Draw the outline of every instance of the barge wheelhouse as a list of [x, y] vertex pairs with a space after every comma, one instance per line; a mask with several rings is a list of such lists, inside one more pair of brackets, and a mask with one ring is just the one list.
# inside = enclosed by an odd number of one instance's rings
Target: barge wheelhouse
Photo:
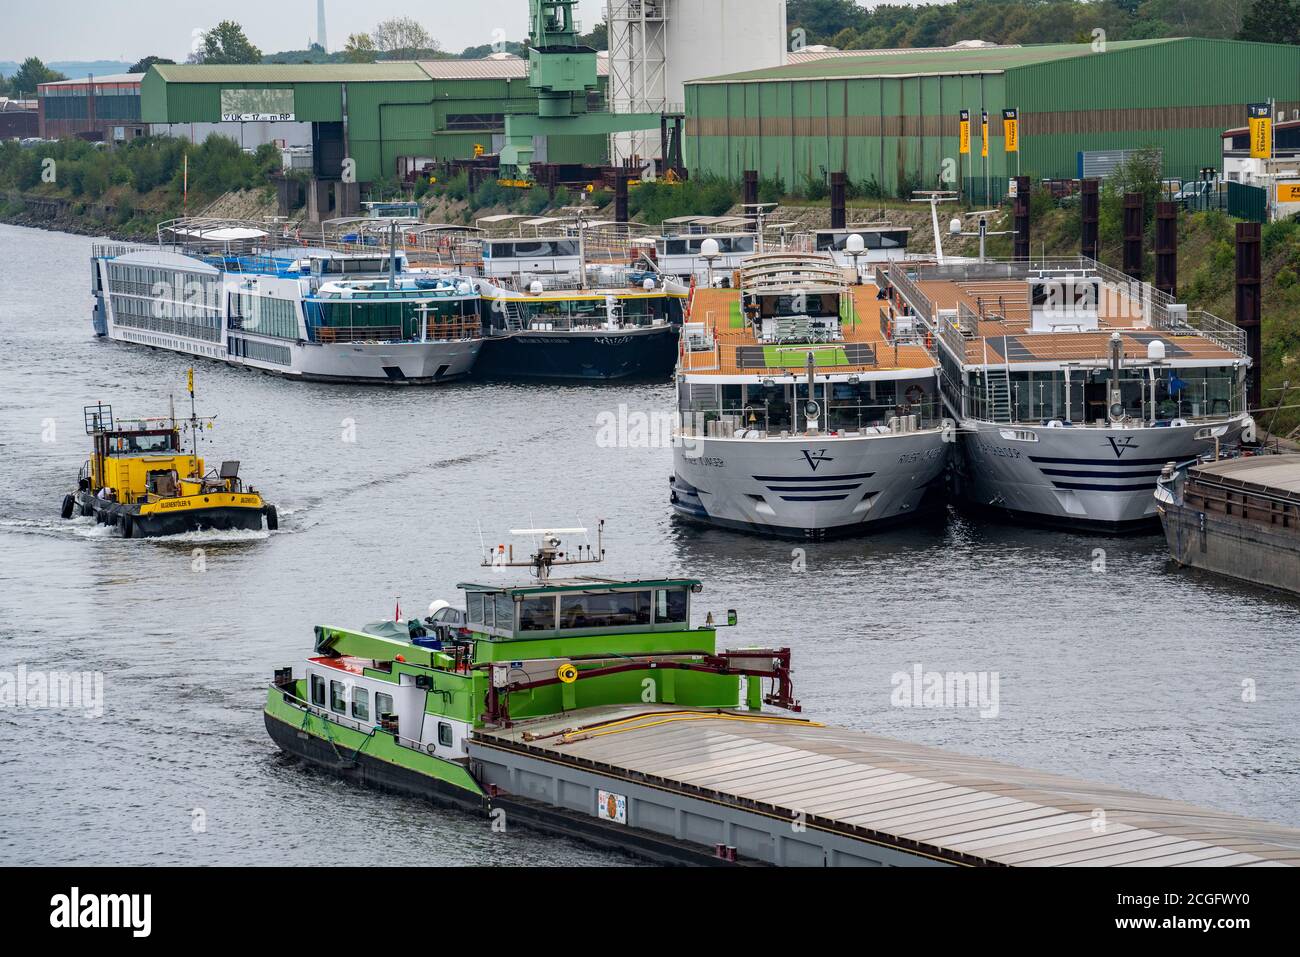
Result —
[[935, 360], [915, 330], [890, 321], [874, 285], [858, 285], [828, 255], [773, 253], [750, 258], [742, 272], [740, 290], [696, 289], [684, 334], [677, 377], [680, 430], [675, 442], [671, 500], [677, 515], [709, 524], [788, 537], [817, 538], [863, 532], [915, 516], [942, 498], [942, 480], [951, 447], [951, 433], [944, 426]]
[[1154, 490], [1164, 464], [1173, 461], [1181, 470], [1207, 456], [1214, 457], [1253, 437], [1255, 427], [1245, 401], [1249, 365], [1242, 330], [1209, 314], [1192, 312], [1158, 291], [1089, 259], [929, 264], [897, 262], [877, 271], [878, 281], [907, 320], [925, 328], [943, 368], [943, 400], [961, 428], [954, 487], [965, 502], [1030, 520], [1102, 531], [1145, 528], [1156, 522]]
[[452, 633], [438, 629], [433, 619], [383, 623], [356, 630], [317, 626], [314, 651], [301, 668], [278, 670], [266, 700], [265, 723], [271, 738], [286, 752], [329, 771], [379, 787], [476, 809], [487, 808], [491, 793], [478, 777], [468, 751], [478, 731], [508, 728], [534, 720], [581, 715], [609, 707], [700, 709], [702, 714], [756, 714], [766, 703], [797, 711], [789, 683], [789, 651], [719, 652], [715, 624], [692, 625], [692, 599], [703, 587], [695, 579], [623, 580], [587, 577], [551, 578], [551, 568], [602, 562], [604, 548], [583, 546], [563, 552], [558, 534], [582, 535], [585, 529], [515, 532], [542, 537], [531, 559], [515, 563], [512, 548], [489, 551], [483, 564], [495, 571], [531, 567], [535, 578], [518, 584], [503, 580], [463, 584], [466, 624]]

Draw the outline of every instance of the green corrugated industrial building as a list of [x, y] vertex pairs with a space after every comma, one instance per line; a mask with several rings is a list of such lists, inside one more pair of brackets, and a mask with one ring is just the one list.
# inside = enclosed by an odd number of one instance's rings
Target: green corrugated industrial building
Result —
[[[205, 65], [155, 65], [142, 81], [142, 121], [149, 123], [216, 123], [223, 119], [223, 96], [243, 93], [247, 103], [259, 90], [271, 113], [292, 114], [292, 121], [321, 125], [315, 132], [318, 155], [322, 152], [319, 136], [344, 135], [343, 124], [346, 115], [347, 156], [355, 160], [357, 181], [366, 183], [394, 176], [400, 157], [424, 157], [442, 160], [472, 158], [476, 143], [492, 149], [494, 137], [503, 133], [506, 113], [537, 113], [537, 95], [528, 85], [528, 62], [517, 58], [495, 58], [484, 60], [448, 60], [368, 64], [211, 66]], [[551, 163], [605, 163], [609, 145], [606, 136], [549, 137], [544, 156]]]
[[[1300, 47], [1200, 39], [1170, 39], [1106, 43], [1100, 53], [1089, 44], [937, 50], [833, 58], [697, 81], [687, 85], [686, 162], [693, 174], [716, 174], [735, 181], [749, 168], [796, 188], [807, 178], [844, 170], [855, 184], [877, 183], [890, 194], [909, 188], [937, 188], [946, 159], [958, 160], [959, 110], [972, 111], [972, 153], [962, 159], [961, 179], [968, 194], [982, 201], [984, 177], [992, 183], [994, 199], [1003, 196], [1008, 176], [1016, 174], [1016, 156], [1004, 153], [1001, 110], [1014, 107], [1020, 114], [1020, 172], [1037, 177], [1076, 177], [1079, 152], [1155, 146], [1163, 150], [1166, 174], [1190, 180], [1202, 166], [1221, 166], [1222, 131], [1245, 124], [1245, 104], [1276, 99], [1278, 111], [1300, 109]], [[989, 113], [991, 139], [987, 167], [980, 156], [980, 110]]]

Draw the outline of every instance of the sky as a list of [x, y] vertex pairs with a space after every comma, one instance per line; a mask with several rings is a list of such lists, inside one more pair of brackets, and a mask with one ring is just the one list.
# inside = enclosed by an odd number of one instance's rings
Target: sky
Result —
[[[254, 44], [267, 53], [303, 49], [316, 35], [316, 0], [223, 0], [199, 2], [192, 0], [41, 0], [37, 3], [4, 0], [0, 14], [0, 60], [20, 62], [31, 55], [46, 61], [113, 60], [132, 62], [151, 54], [182, 61], [189, 53], [194, 33], [208, 28], [224, 18], [239, 21]], [[342, 47], [350, 33], [369, 32], [377, 22], [395, 16], [409, 16], [421, 22], [446, 50], [457, 52], [469, 46], [493, 42], [495, 30], [504, 30], [506, 39], [519, 40], [527, 33], [528, 0], [326, 0], [328, 38], [331, 51]], [[604, 0], [579, 0], [583, 26], [589, 29], [603, 17]]]

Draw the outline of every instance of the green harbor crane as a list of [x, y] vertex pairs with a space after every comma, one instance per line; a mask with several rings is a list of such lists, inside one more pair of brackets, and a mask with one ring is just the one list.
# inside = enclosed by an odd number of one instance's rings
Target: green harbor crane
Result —
[[588, 93], [598, 89], [597, 51], [581, 43], [574, 7], [579, 0], [530, 0], [529, 85], [538, 95], [538, 111], [536, 115], [507, 114], [504, 144], [500, 156], [500, 176], [530, 182], [535, 136], [609, 135], [616, 133], [660, 128], [661, 114], [589, 112]]

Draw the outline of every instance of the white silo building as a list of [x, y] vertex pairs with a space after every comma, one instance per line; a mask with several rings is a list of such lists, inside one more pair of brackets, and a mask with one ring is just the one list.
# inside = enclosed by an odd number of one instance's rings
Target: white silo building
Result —
[[[786, 0], [608, 0], [606, 11], [609, 34], [609, 77], [608, 96], [611, 110], [617, 112], [683, 113], [686, 81], [741, 71], [786, 65], [788, 45]], [[615, 163], [634, 156], [648, 159], [661, 155], [660, 133], [656, 131], [615, 134], [611, 139], [611, 155]]]

